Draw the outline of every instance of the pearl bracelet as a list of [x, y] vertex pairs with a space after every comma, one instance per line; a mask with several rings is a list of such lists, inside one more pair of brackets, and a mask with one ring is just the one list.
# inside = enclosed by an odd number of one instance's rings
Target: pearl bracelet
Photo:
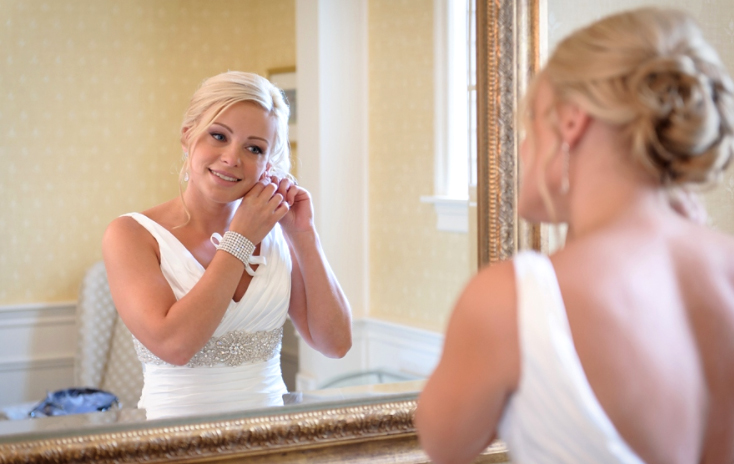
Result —
[[[255, 249], [255, 245], [245, 237], [238, 233], [233, 231], [226, 231], [223, 237], [217, 233], [212, 234], [210, 240], [215, 246], [217, 250], [222, 250], [227, 252], [239, 259], [244, 264], [246, 268], [250, 268], [249, 264], [250, 258]], [[215, 238], [220, 243], [215, 243]]]

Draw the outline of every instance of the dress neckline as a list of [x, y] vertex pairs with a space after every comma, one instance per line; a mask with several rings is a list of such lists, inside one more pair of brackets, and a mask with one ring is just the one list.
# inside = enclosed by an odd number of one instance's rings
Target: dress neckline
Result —
[[[206, 268], [174, 234], [164, 226], [142, 213], [135, 212], [130, 215], [137, 215], [142, 217], [149, 221], [160, 229], [164, 231], [166, 235], [176, 243], [176, 246], [180, 247], [186, 254], [198, 267], [202, 272], [206, 270]], [[260, 242], [260, 254], [254, 256], [256, 257], [265, 256], [265, 252], [268, 248], [266, 242], [270, 234], [269, 234]], [[255, 273], [256, 277], [260, 272], [260, 270], [263, 266], [259, 265]], [[233, 298], [232, 302], [238, 303]]]

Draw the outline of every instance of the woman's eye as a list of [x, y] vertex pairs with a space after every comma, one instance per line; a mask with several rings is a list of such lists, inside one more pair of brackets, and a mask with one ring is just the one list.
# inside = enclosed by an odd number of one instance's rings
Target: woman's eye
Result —
[[262, 154], [263, 152], [259, 147], [255, 146], [250, 146], [252, 147], [248, 147], [248, 148], [252, 153], [257, 154]]
[[223, 134], [217, 133], [211, 133], [211, 135], [215, 140], [219, 141], [223, 141], [225, 140], [225, 136]]

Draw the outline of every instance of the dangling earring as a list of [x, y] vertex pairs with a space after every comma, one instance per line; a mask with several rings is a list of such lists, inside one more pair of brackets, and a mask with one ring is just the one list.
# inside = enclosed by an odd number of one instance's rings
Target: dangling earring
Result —
[[[189, 179], [189, 173], [187, 169], [186, 171], [183, 178], [184, 182], [187, 182]], [[183, 154], [184, 161], [185, 160], [187, 160], [189, 154], [187, 150]]]
[[562, 159], [562, 174], [560, 190], [562, 194], [567, 194], [570, 189], [569, 173], [570, 169], [570, 149], [569, 144], [564, 140], [561, 145]]

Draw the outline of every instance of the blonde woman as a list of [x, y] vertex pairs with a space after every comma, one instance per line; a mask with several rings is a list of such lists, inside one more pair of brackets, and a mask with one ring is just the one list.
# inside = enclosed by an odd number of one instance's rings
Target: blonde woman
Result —
[[145, 408], [149, 419], [281, 405], [285, 389], [279, 363], [283, 323], [288, 315], [305, 341], [328, 357], [342, 357], [351, 347], [351, 315], [349, 305], [323, 253], [313, 222], [313, 210], [309, 193], [289, 177], [288, 108], [279, 89], [258, 75], [230, 71], [205, 80], [193, 96], [183, 120], [181, 142], [185, 159], [180, 181], [186, 185], [180, 196], [148, 210], [119, 217], [110, 224], [103, 239], [103, 252], [112, 295], [120, 316], [133, 335], [136, 349], [144, 368], [144, 387], [138, 407]]
[[665, 9], [643, 9], [607, 17], [571, 35], [559, 45], [527, 95], [526, 136], [521, 148], [522, 179], [518, 212], [528, 221], [567, 222], [571, 232], [564, 248], [549, 257], [533, 252], [520, 253], [514, 259], [482, 270], [468, 285], [457, 303], [449, 325], [442, 359], [419, 398], [416, 421], [421, 442], [435, 463], [468, 463], [498, 436], [507, 443], [513, 463], [732, 463], [734, 457], [734, 239], [677, 214], [669, 200], [669, 190], [715, 180], [733, 157], [734, 88], [717, 55], [688, 15]]

